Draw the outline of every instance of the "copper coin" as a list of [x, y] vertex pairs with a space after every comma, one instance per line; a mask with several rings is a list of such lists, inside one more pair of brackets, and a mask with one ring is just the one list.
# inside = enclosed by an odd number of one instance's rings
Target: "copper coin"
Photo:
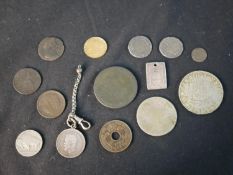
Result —
[[195, 48], [194, 50], [193, 48], [191, 55], [192, 59], [196, 62], [204, 62], [207, 58], [207, 51], [205, 49], [201, 48]]
[[39, 44], [38, 49], [38, 53], [41, 58], [42, 59], [48, 61], [53, 61], [59, 58], [63, 55], [64, 51], [64, 44], [62, 40], [56, 37], [45, 37]]
[[35, 69], [29, 68], [24, 68], [20, 70], [15, 74], [13, 81], [13, 86], [15, 90], [21, 94], [26, 95], [32, 94], [33, 93], [40, 87], [41, 83], [41, 77], [39, 73]]
[[100, 142], [101, 144], [107, 151], [115, 153], [124, 151], [130, 144], [132, 140], [132, 134], [131, 130], [127, 124], [119, 120], [113, 120], [104, 124], [101, 129], [99, 135]]
[[54, 90], [50, 90], [45, 92], [40, 95], [37, 101], [37, 109], [40, 115], [46, 118], [55, 118], [61, 115], [65, 108], [66, 104], [64, 96], [59, 92]]

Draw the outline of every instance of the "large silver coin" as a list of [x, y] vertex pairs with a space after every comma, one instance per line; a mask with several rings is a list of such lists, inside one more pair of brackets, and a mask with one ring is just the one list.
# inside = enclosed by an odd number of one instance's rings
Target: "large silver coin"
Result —
[[18, 135], [18, 136], [15, 143], [16, 151], [17, 149], [18, 153], [25, 157], [30, 157], [35, 155], [41, 150], [43, 143], [43, 141], [41, 135], [37, 132], [33, 130], [26, 130], [22, 132]]
[[182, 53], [184, 49], [183, 46], [183, 44], [181, 40], [175, 37], [167, 37], [163, 39], [162, 39], [159, 45], [159, 50], [162, 55], [167, 58], [175, 58], [179, 57]]
[[193, 50], [191, 54], [192, 59], [196, 62], [204, 62], [207, 58], [207, 51], [205, 49], [201, 48], [197, 48], [193, 49]]
[[110, 67], [103, 70], [98, 74], [95, 80], [94, 85], [94, 93], [98, 101], [103, 105], [110, 108], [120, 108], [126, 106], [131, 102], [132, 102], [135, 97], [136, 96], [138, 87], [136, 78], [135, 77], [130, 71], [122, 67], [114, 66], [115, 67]]
[[40, 95], [37, 101], [37, 109], [40, 115], [46, 118], [55, 118], [61, 115], [65, 108], [66, 104], [64, 96], [59, 92], [54, 90], [50, 90], [45, 92]]
[[160, 136], [164, 135], [168, 133], [175, 127], [177, 120], [177, 114], [176, 110], [174, 106], [171, 102], [164, 98], [160, 97], [152, 97], [143, 101], [138, 108], [137, 113], [137, 122], [140, 128], [146, 133], [152, 136]]
[[63, 55], [65, 47], [64, 48], [64, 44], [62, 40], [56, 37], [45, 37], [39, 44], [38, 49], [38, 53], [41, 58], [42, 59], [48, 61], [53, 61], [59, 58]]
[[131, 55], [137, 58], [144, 58], [146, 57], [151, 53], [152, 49], [152, 44], [149, 38], [145, 36], [136, 36], [134, 37], [130, 40], [128, 45], [128, 49]]
[[221, 83], [219, 79], [214, 75], [208, 72], [204, 71], [195, 71], [188, 74], [184, 77], [180, 83], [178, 92], [180, 100], [184, 107], [189, 111], [196, 114], [208, 114], [213, 112], [219, 107], [222, 102], [224, 93], [222, 84]]
[[58, 136], [56, 142], [56, 147], [59, 154], [66, 158], [74, 158], [78, 156], [84, 151], [86, 143], [83, 134], [79, 131], [75, 129], [65, 129], [67, 130], [63, 130]]
[[28, 95], [33, 93], [40, 87], [41, 83], [41, 77], [39, 73], [35, 69], [29, 68], [22, 68], [24, 69], [20, 69], [15, 75], [13, 81], [13, 86], [15, 90], [19, 93], [24, 95]]

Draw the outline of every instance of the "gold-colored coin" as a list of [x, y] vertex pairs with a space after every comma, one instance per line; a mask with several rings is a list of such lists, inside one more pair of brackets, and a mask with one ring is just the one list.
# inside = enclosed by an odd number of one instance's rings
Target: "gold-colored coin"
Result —
[[66, 104], [64, 96], [59, 92], [54, 90], [50, 90], [45, 92], [40, 95], [37, 101], [37, 109], [40, 115], [46, 118], [55, 118], [61, 115], [65, 108]]
[[89, 57], [95, 59], [102, 57], [106, 52], [107, 50], [107, 44], [105, 40], [103, 38], [99, 37], [92, 37], [90, 38], [85, 42], [84, 47], [84, 53]]
[[124, 151], [130, 144], [132, 140], [132, 134], [131, 130], [127, 124], [119, 120], [113, 120], [104, 124], [101, 129], [99, 135], [100, 142], [101, 144], [107, 151], [115, 153]]

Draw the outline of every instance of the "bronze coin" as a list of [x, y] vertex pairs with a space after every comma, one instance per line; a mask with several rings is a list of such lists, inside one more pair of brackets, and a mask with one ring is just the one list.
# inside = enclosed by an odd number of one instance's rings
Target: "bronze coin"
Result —
[[59, 92], [54, 90], [50, 90], [45, 92], [40, 95], [37, 101], [37, 109], [40, 115], [46, 118], [55, 118], [61, 115], [65, 108], [66, 104], [64, 96]]
[[130, 144], [132, 140], [132, 134], [131, 130], [127, 124], [119, 120], [113, 120], [104, 124], [101, 129], [99, 135], [100, 142], [101, 144], [107, 151], [115, 153], [124, 151]]
[[28, 95], [33, 93], [40, 87], [41, 83], [41, 77], [39, 73], [35, 70], [31, 68], [24, 68], [20, 70], [15, 74], [13, 81], [13, 86], [15, 90], [19, 93], [24, 95]]

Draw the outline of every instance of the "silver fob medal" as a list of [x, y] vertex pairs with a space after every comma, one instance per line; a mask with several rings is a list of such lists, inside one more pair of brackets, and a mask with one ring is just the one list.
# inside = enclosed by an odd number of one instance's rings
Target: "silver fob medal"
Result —
[[67, 121], [67, 125], [71, 128], [63, 130], [58, 136], [56, 142], [56, 147], [59, 154], [66, 158], [74, 158], [78, 156], [84, 151], [85, 147], [86, 144], [85, 139], [82, 133], [76, 129], [78, 124], [79, 125], [81, 126], [83, 130], [87, 130], [90, 129], [91, 125], [88, 121], [86, 121], [82, 118], [78, 117], [76, 114], [76, 102], [77, 92], [82, 76], [82, 70], [81, 65], [79, 65], [76, 71], [77, 71], [77, 77], [74, 85], [72, 97], [72, 109], [68, 116]]

